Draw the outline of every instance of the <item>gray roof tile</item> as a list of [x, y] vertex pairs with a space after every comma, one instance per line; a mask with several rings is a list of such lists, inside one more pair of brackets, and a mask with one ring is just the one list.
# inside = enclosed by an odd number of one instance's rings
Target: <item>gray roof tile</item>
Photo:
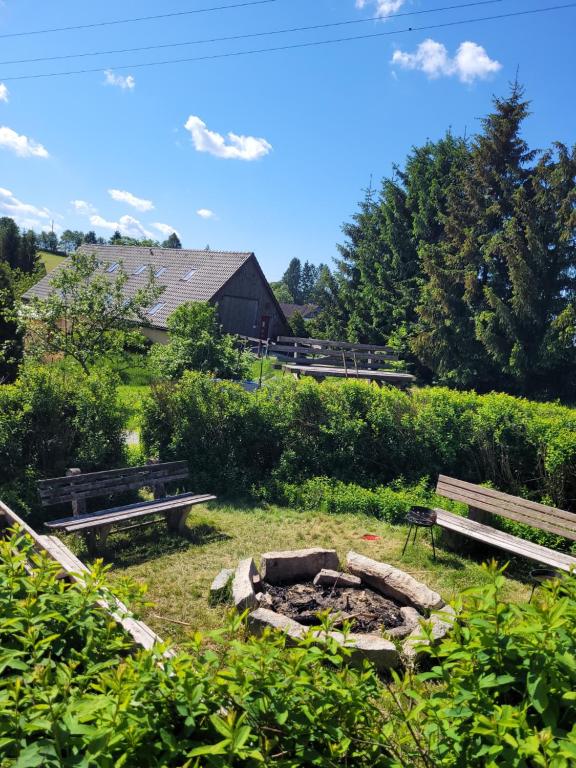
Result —
[[[149, 319], [151, 327], [165, 328], [167, 317], [181, 304], [190, 301], [209, 301], [253, 254], [249, 252], [230, 252], [199, 250], [184, 250], [127, 246], [81, 245], [79, 252], [95, 254], [102, 263], [102, 269], [115, 262], [121, 262], [129, 278], [126, 289], [129, 294], [145, 285], [148, 278], [148, 268], [139, 274], [134, 274], [140, 266], [152, 266], [155, 270], [166, 266], [166, 271], [156, 279], [158, 284], [166, 287], [158, 301], [165, 305]], [[47, 275], [24, 294], [24, 298], [35, 296], [43, 298], [49, 296], [53, 272]], [[70, 258], [61, 263], [56, 269], [64, 268], [70, 263]], [[189, 280], [182, 280], [192, 269], [196, 270]]]

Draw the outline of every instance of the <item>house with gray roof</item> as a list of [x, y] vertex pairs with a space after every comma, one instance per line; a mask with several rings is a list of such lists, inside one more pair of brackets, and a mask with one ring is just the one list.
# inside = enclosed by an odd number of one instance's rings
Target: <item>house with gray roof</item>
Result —
[[[111, 275], [122, 266], [128, 277], [126, 287], [127, 295], [146, 285], [151, 268], [159, 285], [164, 286], [164, 291], [156, 303], [146, 313], [149, 326], [141, 330], [154, 341], [162, 343], [167, 341], [167, 319], [173, 311], [185, 302], [204, 301], [216, 306], [224, 332], [256, 338], [273, 338], [288, 332], [286, 318], [268, 283], [254, 254], [250, 252], [229, 252], [206, 250], [184, 250], [144, 247], [83, 244], [78, 251], [97, 256], [102, 271]], [[26, 293], [24, 297], [47, 297], [50, 292], [53, 273], [49, 273]], [[69, 258], [56, 268], [65, 270], [70, 262]]]

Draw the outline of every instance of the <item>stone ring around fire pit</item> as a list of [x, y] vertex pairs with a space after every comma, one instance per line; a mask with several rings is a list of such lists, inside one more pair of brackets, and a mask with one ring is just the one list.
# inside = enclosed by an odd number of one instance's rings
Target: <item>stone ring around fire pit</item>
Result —
[[[233, 574], [232, 589], [233, 600], [239, 613], [249, 609], [248, 626], [253, 633], [260, 634], [267, 628], [283, 630], [293, 641], [302, 638], [309, 630], [321, 634], [319, 614], [330, 610], [334, 629], [329, 635], [352, 649], [352, 661], [368, 658], [379, 671], [404, 665], [413, 666], [420, 657], [417, 647], [421, 641], [421, 619], [431, 619], [433, 639], [438, 640], [450, 630], [455, 614], [438, 594], [406, 573], [392, 566], [352, 552], [347, 554], [347, 572], [342, 571], [335, 550], [313, 548], [309, 549], [264, 553], [261, 558], [261, 574], [251, 558], [240, 561]], [[345, 636], [338, 630], [346, 622], [350, 622], [353, 631]]]

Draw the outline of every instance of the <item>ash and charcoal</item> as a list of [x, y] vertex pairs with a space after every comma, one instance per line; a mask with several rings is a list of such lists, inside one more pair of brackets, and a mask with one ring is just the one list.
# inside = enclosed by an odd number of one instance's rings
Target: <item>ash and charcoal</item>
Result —
[[258, 596], [261, 607], [269, 608], [307, 626], [319, 626], [321, 622], [318, 615], [330, 610], [336, 627], [340, 627], [345, 622], [350, 622], [353, 633], [380, 633], [383, 629], [389, 630], [402, 626], [405, 622], [405, 617], [396, 603], [369, 589], [345, 588], [334, 586], [316, 586], [310, 582], [282, 586], [264, 584], [265, 591]]

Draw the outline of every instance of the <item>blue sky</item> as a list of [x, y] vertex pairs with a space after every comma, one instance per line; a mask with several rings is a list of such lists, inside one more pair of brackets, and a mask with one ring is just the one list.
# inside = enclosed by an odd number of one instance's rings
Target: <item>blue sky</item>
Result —
[[[426, 30], [401, 30], [555, 5], [554, 0], [510, 0], [412, 16], [399, 15], [456, 4], [465, 0], [279, 0], [227, 10], [48, 34], [5, 37], [13, 33], [234, 4], [240, 0], [100, 0], [99, 4], [67, 0], [0, 0], [0, 62], [147, 46], [391, 15], [390, 19], [268, 37], [54, 61], [0, 65], [0, 215], [13, 215], [22, 226], [67, 228], [89, 230], [108, 237], [117, 225], [128, 234], [148, 233], [161, 240], [174, 227], [186, 247], [255, 251], [269, 279], [279, 279], [291, 257], [332, 263], [342, 223], [350, 217], [369, 182], [391, 173], [393, 162], [402, 162], [411, 146], [440, 137], [449, 126], [455, 133], [474, 133], [494, 94], [505, 94], [517, 71], [534, 109], [524, 132], [532, 146], [545, 147], [555, 140], [573, 144], [576, 112], [574, 95], [576, 7], [554, 12]], [[270, 53], [139, 68], [138, 63], [199, 56], [384, 32], [370, 39]], [[42, 79], [10, 80], [15, 76], [88, 68], [110, 70]]]

